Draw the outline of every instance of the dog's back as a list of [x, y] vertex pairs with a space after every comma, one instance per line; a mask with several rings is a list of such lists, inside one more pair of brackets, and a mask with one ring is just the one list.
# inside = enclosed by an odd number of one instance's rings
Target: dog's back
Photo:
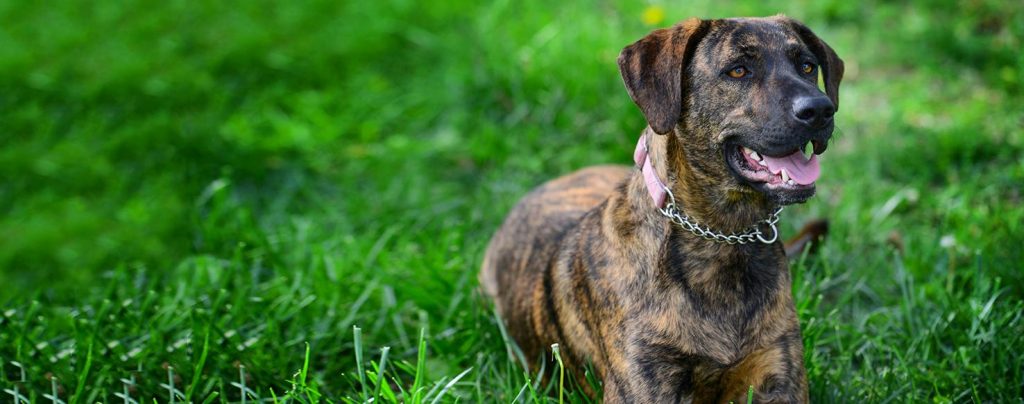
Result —
[[[544, 308], [545, 299], [541, 298], [543, 284], [540, 280], [542, 270], [548, 267], [560, 246], [559, 242], [568, 231], [574, 227], [585, 213], [597, 207], [613, 193], [616, 187], [624, 183], [630, 173], [630, 168], [623, 166], [596, 166], [579, 170], [571, 174], [549, 181], [531, 192], [518, 202], [490, 242], [485, 255], [479, 279], [483, 289], [493, 300], [500, 315], [506, 320], [509, 331], [527, 350], [538, 344], [523, 344], [521, 338], [533, 337], [532, 331], [544, 325], [532, 324], [532, 311]], [[523, 352], [532, 358], [540, 352]]]

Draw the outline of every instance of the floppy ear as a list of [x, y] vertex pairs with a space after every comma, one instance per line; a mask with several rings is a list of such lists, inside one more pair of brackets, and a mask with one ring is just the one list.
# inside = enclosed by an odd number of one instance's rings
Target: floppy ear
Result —
[[839, 86], [844, 73], [844, 63], [830, 46], [819, 38], [807, 27], [803, 24], [795, 20], [788, 18], [784, 18], [794, 29], [818, 60], [821, 64], [821, 69], [825, 84], [826, 93], [835, 106], [837, 111], [839, 107]]
[[652, 129], [659, 134], [665, 134], [671, 131], [681, 117], [683, 100], [682, 75], [686, 64], [691, 57], [698, 41], [706, 33], [709, 23], [696, 18], [691, 18], [672, 27], [654, 31], [645, 37], [623, 49], [618, 58], [619, 69], [628, 92], [633, 101], [638, 105]]

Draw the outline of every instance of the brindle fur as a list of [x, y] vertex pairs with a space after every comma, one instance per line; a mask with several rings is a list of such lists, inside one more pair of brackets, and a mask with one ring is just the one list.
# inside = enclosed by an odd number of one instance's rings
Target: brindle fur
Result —
[[[584, 169], [544, 184], [520, 201], [494, 236], [485, 255], [480, 280], [513, 337], [536, 370], [552, 343], [560, 343], [564, 360], [585, 389], [583, 364], [590, 362], [603, 384], [603, 398], [611, 403], [712, 402], [746, 402], [747, 386], [754, 386], [756, 402], [806, 402], [808, 398], [800, 328], [792, 299], [790, 274], [782, 243], [730, 245], [703, 240], [671, 223], [655, 209], [639, 169], [603, 166]], [[722, 150], [729, 133], [744, 132], [745, 140], [769, 149], [781, 147], [794, 132], [807, 139], [827, 140], [833, 125], [822, 131], [799, 131], [788, 126], [779, 107], [800, 91], [817, 91], [816, 80], [792, 74], [794, 51], [813, 54], [824, 75], [828, 97], [838, 106], [838, 84], [842, 76], [842, 63], [832, 50], [799, 22], [780, 16], [762, 19], [689, 20], [651, 34], [623, 50], [618, 61], [627, 89], [647, 118], [651, 160], [685, 212], [703, 224], [724, 232], [741, 232], [769, 215], [776, 204], [801, 202], [812, 194], [770, 195], [743, 184], [727, 167]], [[764, 76], [747, 83], [723, 79], [725, 63], [743, 54]]]

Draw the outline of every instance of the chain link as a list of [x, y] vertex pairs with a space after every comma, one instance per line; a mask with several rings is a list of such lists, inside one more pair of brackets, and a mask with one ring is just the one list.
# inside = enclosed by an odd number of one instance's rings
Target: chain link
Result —
[[[784, 208], [780, 205], [768, 218], [755, 223], [751, 229], [744, 233], [738, 234], [732, 233], [728, 235], [716, 232], [707, 227], [702, 226], [687, 215], [683, 214], [678, 208], [673, 194], [667, 186], [660, 184], [667, 194], [669, 201], [664, 208], [659, 208], [660, 213], [684, 229], [698, 236], [707, 240], [725, 243], [730, 245], [751, 243], [757, 241], [767, 244], [773, 244], [778, 238], [778, 230], [776, 225], [780, 219], [779, 215]], [[772, 232], [771, 237], [767, 239], [760, 229], [761, 224], [767, 224]], [[644, 143], [644, 152], [648, 151], [648, 145]], [[654, 169], [653, 159], [650, 166]], [[649, 142], [649, 136], [645, 139]]]
[[[726, 243], [731, 245], [738, 244], [746, 244], [758, 241], [767, 244], [773, 244], [778, 239], [778, 231], [776, 225], [783, 207], [779, 207], [766, 219], [760, 221], [745, 233], [737, 234], [733, 233], [728, 235], [716, 232], [707, 227], [702, 226], [687, 215], [683, 214], [677, 207], [674, 195], [666, 188], [670, 201], [664, 208], [658, 209], [662, 214], [684, 229], [698, 236], [707, 240]], [[760, 229], [760, 224], [767, 224], [773, 233], [767, 239]]]

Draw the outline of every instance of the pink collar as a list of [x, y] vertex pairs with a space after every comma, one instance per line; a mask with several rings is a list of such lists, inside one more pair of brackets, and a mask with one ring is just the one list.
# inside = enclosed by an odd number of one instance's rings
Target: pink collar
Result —
[[[634, 161], [638, 167], [641, 167], [647, 189], [655, 205], [663, 215], [667, 216], [675, 223], [694, 234], [705, 239], [730, 244], [745, 244], [757, 241], [767, 244], [773, 244], [778, 238], [778, 231], [776, 226], [782, 207], [778, 207], [768, 218], [755, 223], [751, 229], [744, 233], [738, 234], [732, 233], [728, 235], [714, 231], [708, 227], [704, 227], [679, 210], [673, 196], [671, 205], [666, 207], [666, 196], [671, 196], [670, 192], [663, 182], [659, 179], [650, 159], [647, 146], [648, 134], [644, 134], [639, 140], [634, 152]], [[772, 232], [769, 239], [758, 227], [762, 224], [767, 224]]]
[[656, 207], [660, 209], [664, 208], [667, 191], [667, 187], [658, 177], [649, 157], [647, 146], [648, 135], [646, 134], [640, 137], [634, 152], [634, 161], [637, 166], [641, 168], [648, 191]]

